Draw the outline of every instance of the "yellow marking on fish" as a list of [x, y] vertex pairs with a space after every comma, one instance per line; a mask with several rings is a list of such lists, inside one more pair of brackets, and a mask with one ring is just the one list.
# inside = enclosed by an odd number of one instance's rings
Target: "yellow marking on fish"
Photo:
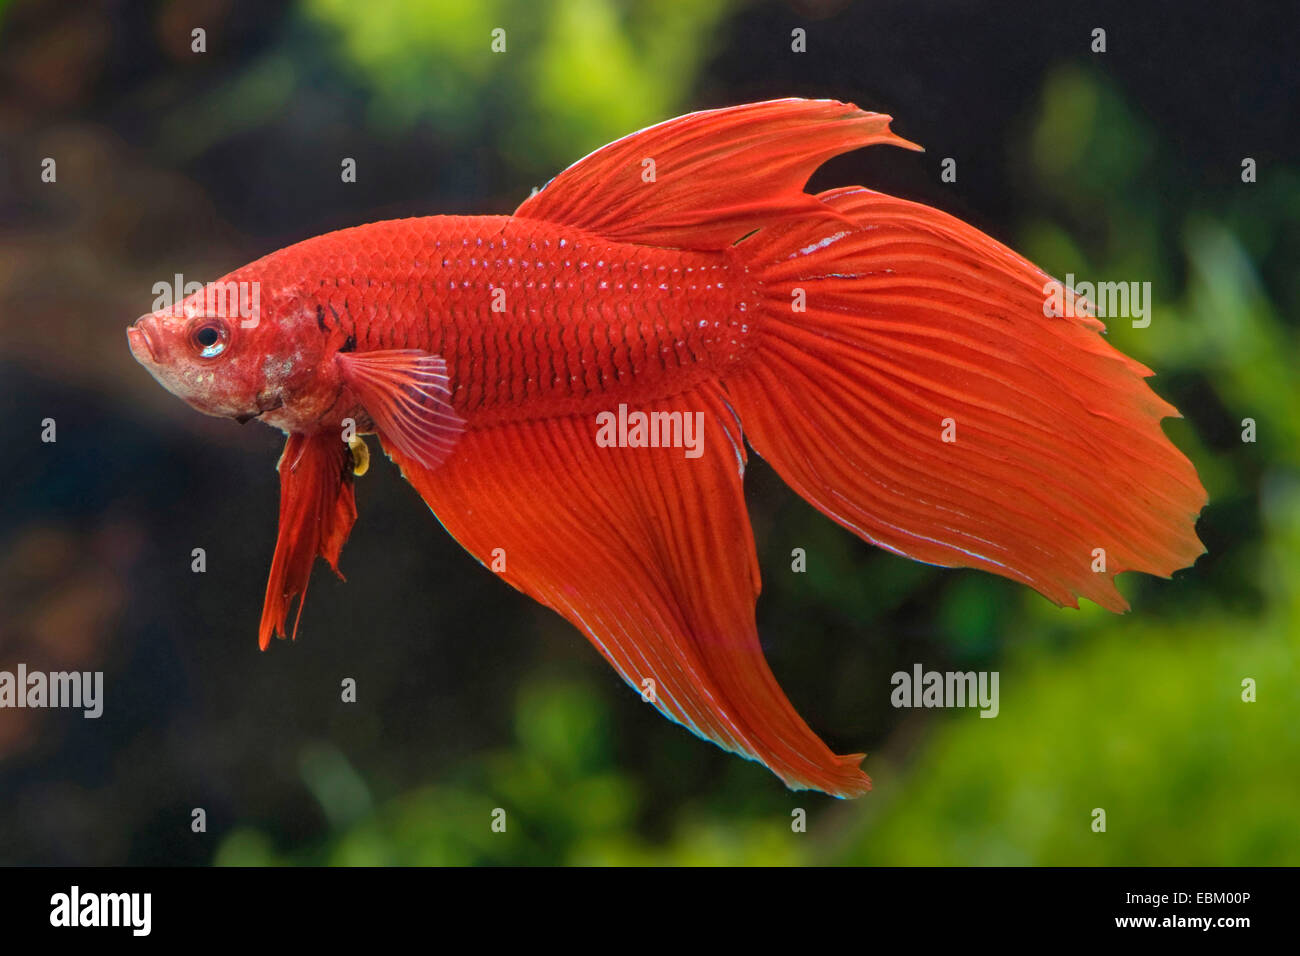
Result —
[[348, 441], [349, 448], [353, 464], [353, 475], [359, 477], [364, 475], [368, 470], [370, 458], [367, 444], [360, 435], [353, 435]]

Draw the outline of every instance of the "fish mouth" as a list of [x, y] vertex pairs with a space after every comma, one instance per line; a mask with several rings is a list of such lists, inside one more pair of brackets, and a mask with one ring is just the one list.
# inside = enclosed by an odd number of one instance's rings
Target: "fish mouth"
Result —
[[157, 364], [158, 356], [146, 322], [151, 316], [147, 315], [142, 317], [126, 330], [130, 349], [134, 357], [142, 364]]

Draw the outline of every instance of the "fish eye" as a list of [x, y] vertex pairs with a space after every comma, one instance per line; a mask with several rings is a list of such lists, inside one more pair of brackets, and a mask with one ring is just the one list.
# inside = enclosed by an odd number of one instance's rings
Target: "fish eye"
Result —
[[208, 317], [201, 317], [196, 323], [191, 333], [191, 339], [195, 349], [201, 358], [214, 358], [222, 353], [228, 344], [229, 336], [229, 329], [226, 323], [218, 318]]

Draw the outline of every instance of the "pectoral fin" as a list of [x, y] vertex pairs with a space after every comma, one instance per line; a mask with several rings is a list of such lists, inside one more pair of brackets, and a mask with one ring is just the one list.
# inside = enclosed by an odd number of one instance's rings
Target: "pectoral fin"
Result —
[[418, 350], [383, 350], [358, 353], [340, 353], [337, 357], [344, 379], [370, 415], [385, 445], [399, 450], [426, 468], [434, 468], [451, 455], [466, 424], [452, 406], [446, 363], [441, 356]]

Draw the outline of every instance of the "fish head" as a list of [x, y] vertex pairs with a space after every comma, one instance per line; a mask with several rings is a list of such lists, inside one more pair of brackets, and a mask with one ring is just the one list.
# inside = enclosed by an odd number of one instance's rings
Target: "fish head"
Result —
[[143, 315], [126, 330], [132, 355], [163, 387], [202, 413], [246, 422], [256, 417], [282, 428], [292, 428], [304, 407], [322, 404], [309, 398], [316, 392], [314, 374], [324, 358], [325, 344], [311, 315], [300, 315], [293, 297], [262, 303], [257, 294], [239, 299], [238, 289], [250, 284], [255, 291], [259, 285], [256, 279], [232, 278], [236, 273], [208, 285], [179, 303]]

